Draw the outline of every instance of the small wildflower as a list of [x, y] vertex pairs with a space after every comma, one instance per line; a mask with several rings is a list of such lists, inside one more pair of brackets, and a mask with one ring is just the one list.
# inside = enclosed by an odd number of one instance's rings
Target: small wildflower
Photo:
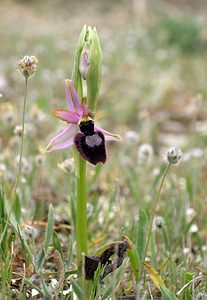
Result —
[[40, 122], [45, 121], [46, 117], [44, 113], [36, 106], [33, 106], [30, 112], [30, 117], [32, 120], [33, 121], [37, 123], [37, 125], [39, 121]]
[[136, 144], [139, 140], [139, 136], [137, 132], [132, 130], [128, 130], [130, 131], [127, 131], [125, 136], [127, 141], [131, 144]]
[[196, 214], [195, 210], [191, 207], [190, 207], [186, 209], [186, 217], [189, 222]]
[[153, 153], [153, 149], [151, 145], [149, 144], [142, 144], [139, 149], [138, 152], [138, 162], [142, 164], [149, 164], [151, 161]]
[[194, 233], [198, 232], [199, 229], [198, 228], [197, 224], [192, 224], [189, 230], [190, 233]]
[[153, 221], [153, 230], [156, 231], [161, 229], [164, 225], [164, 219], [160, 216], [156, 216]]
[[2, 122], [4, 126], [4, 124], [8, 127], [13, 127], [16, 121], [16, 112], [14, 107], [11, 103], [7, 102], [5, 102], [0, 105], [0, 113], [2, 117]]
[[53, 278], [52, 277], [50, 284], [51, 288], [54, 289], [57, 287], [58, 283], [57, 279]]
[[152, 174], [154, 178], [155, 177], [159, 175], [160, 173], [160, 169], [159, 168], [155, 168], [152, 170]]
[[34, 56], [29, 56], [27, 55], [23, 57], [18, 63], [17, 69], [21, 72], [26, 79], [27, 79], [32, 76], [35, 72], [37, 68], [38, 59]]
[[[26, 175], [31, 172], [32, 168], [32, 166], [30, 162], [24, 157], [22, 157], [22, 174], [25, 175]], [[18, 155], [15, 159], [14, 164], [15, 167], [18, 167], [19, 161], [19, 157]]]
[[[34, 137], [36, 133], [36, 130], [34, 124], [30, 123], [25, 123], [24, 134], [25, 135], [27, 135], [31, 137]], [[14, 135], [20, 137], [22, 136], [22, 125], [16, 125], [14, 129], [13, 130]]]
[[174, 147], [170, 148], [167, 152], [167, 158], [169, 162], [169, 163], [173, 164], [177, 164], [180, 160], [182, 156], [182, 154], [181, 150], [176, 148], [177, 147]]
[[16, 125], [13, 131], [14, 135], [21, 137], [22, 135], [22, 125]]
[[6, 165], [4, 163], [0, 163], [0, 173], [4, 173], [6, 170]]
[[184, 247], [183, 250], [183, 254], [186, 255], [190, 253], [190, 248], [186, 247]]
[[28, 241], [29, 240], [33, 238], [36, 238], [38, 235], [38, 230], [34, 227], [30, 225], [27, 224], [25, 225], [26, 224], [22, 225], [22, 235], [24, 238], [24, 239]]
[[32, 298], [38, 295], [40, 293], [35, 289], [33, 288], [31, 292], [31, 294]]
[[180, 178], [177, 180], [178, 186], [180, 190], [185, 191], [186, 189], [187, 184], [186, 179], [181, 177], [182, 178]]
[[6, 171], [6, 165], [4, 163], [0, 163], [0, 181], [4, 178]]
[[37, 154], [39, 155], [36, 155], [35, 159], [35, 163], [37, 166], [41, 166], [44, 165], [45, 160], [45, 156], [41, 154]]
[[62, 292], [63, 296], [65, 296], [71, 293], [72, 292], [72, 288], [71, 287], [66, 290], [63, 290]]
[[4, 123], [11, 127], [14, 126], [16, 118], [15, 119], [15, 115], [14, 111], [9, 111], [5, 113], [3, 117], [4, 121]]

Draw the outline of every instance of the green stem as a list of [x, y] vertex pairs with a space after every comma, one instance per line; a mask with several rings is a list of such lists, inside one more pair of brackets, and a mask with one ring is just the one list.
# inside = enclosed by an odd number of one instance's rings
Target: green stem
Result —
[[[171, 165], [169, 162], [164, 172], [160, 185], [155, 198], [154, 201], [152, 209], [150, 221], [148, 229], [148, 233], [146, 245], [144, 255], [143, 262], [145, 262], [145, 260], [149, 246], [150, 239], [153, 223], [154, 218], [156, 213], [156, 209], [158, 202], [158, 201], [160, 197], [161, 191], [163, 187], [164, 182], [169, 169]], [[141, 267], [140, 277], [140, 281], [141, 280], [143, 269], [143, 267]]]
[[86, 161], [84, 160], [79, 156], [79, 166], [77, 182], [77, 196], [76, 217], [76, 229], [77, 251], [77, 259], [78, 265], [81, 261], [82, 255], [82, 253], [87, 254], [87, 192], [86, 171]]
[[13, 192], [10, 209], [9, 210], [6, 224], [0, 240], [0, 245], [4, 238], [7, 230], [9, 221], [11, 216], [13, 206], [15, 198], [16, 198], [16, 193], [19, 183], [21, 175], [22, 165], [22, 161], [24, 142], [24, 138], [25, 124], [26, 106], [27, 100], [28, 82], [28, 78], [25, 77], [25, 81], [24, 100], [23, 104], [22, 123], [22, 127], [21, 140], [19, 161], [17, 175]]
[[26, 108], [27, 96], [28, 82], [28, 78], [25, 78], [25, 87], [24, 100], [23, 107], [22, 124], [21, 142], [20, 149], [20, 151], [19, 162], [17, 176], [14, 188], [11, 207], [12, 209], [13, 200], [14, 200], [16, 196], [16, 192], [18, 187], [21, 175], [22, 167], [22, 159], [23, 153], [24, 141], [25, 123]]

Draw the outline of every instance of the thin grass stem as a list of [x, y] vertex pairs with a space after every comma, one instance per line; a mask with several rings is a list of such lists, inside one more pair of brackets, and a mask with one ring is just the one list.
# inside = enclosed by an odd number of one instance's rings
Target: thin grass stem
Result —
[[[149, 246], [150, 239], [151, 235], [152, 228], [157, 206], [160, 196], [166, 176], [168, 172], [171, 165], [169, 162], [165, 170], [156, 195], [153, 204], [152, 211], [150, 215], [151, 215], [150, 221], [148, 229], [147, 239], [145, 249], [143, 260], [144, 263], [145, 261], [145, 260]], [[140, 280], [141, 280], [143, 271], [143, 266], [141, 266], [140, 276]]]
[[12, 206], [14, 199], [15, 199], [17, 190], [21, 176], [22, 166], [22, 160], [23, 154], [24, 142], [25, 124], [26, 107], [27, 97], [28, 83], [28, 79], [26, 76], [25, 81], [25, 86], [24, 99], [23, 106], [22, 123], [22, 130], [21, 137], [20, 154], [19, 159], [18, 170], [15, 184], [13, 194], [11, 206], [10, 212], [12, 210]]
[[20, 150], [18, 167], [16, 179], [13, 191], [11, 203], [7, 218], [7, 220], [0, 240], [0, 244], [1, 244], [3, 239], [4, 239], [8, 226], [9, 221], [11, 216], [13, 206], [16, 195], [17, 190], [21, 176], [22, 166], [22, 160], [24, 144], [24, 140], [25, 124], [26, 106], [27, 101], [28, 83], [28, 77], [25, 77], [25, 81], [24, 98], [23, 104], [22, 121], [22, 128], [21, 139]]

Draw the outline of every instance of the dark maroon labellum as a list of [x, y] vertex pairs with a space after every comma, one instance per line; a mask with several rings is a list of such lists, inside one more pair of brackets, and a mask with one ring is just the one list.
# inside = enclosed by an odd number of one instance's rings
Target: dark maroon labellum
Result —
[[106, 158], [105, 139], [103, 134], [99, 131], [94, 131], [94, 124], [93, 120], [89, 120], [85, 121], [82, 121], [79, 126], [80, 128], [81, 133], [76, 134], [74, 140], [76, 147], [83, 159], [84, 159], [95, 165], [100, 162], [105, 164]]

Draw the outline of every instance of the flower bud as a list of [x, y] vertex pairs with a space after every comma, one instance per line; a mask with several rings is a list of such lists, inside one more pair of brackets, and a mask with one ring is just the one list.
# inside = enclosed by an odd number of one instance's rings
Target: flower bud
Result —
[[102, 55], [100, 43], [97, 33], [95, 28], [88, 27], [85, 25], [82, 30], [76, 51], [75, 58], [72, 75], [72, 80], [80, 98], [82, 99], [83, 95], [82, 88], [82, 79], [86, 80], [87, 92], [87, 105], [89, 109], [93, 112], [95, 112], [96, 108], [97, 101], [100, 88], [101, 78], [101, 67]]
[[79, 70], [81, 75], [84, 80], [86, 80], [86, 76], [88, 71], [89, 61], [90, 46], [89, 43], [85, 43], [85, 44], [80, 57], [80, 61]]
[[87, 104], [89, 109], [93, 112], [95, 112], [100, 88], [102, 73], [101, 67], [102, 63], [102, 54], [101, 47], [98, 35], [95, 27], [93, 30], [89, 27], [88, 29], [89, 33], [88, 37], [90, 45], [89, 60], [89, 65], [87, 71], [86, 79], [87, 87]]
[[26, 79], [27, 79], [33, 75], [36, 72], [38, 60], [37, 59], [35, 56], [24, 56], [18, 63], [17, 69], [21, 72]]
[[78, 93], [79, 98], [82, 99], [83, 95], [82, 86], [82, 78], [81, 74], [79, 70], [80, 60], [81, 53], [83, 49], [85, 43], [87, 30], [87, 26], [85, 24], [80, 34], [79, 40], [77, 45], [75, 55], [73, 67], [72, 74], [72, 79], [75, 88]]
[[90, 46], [89, 43], [85, 43], [84, 47], [81, 53], [80, 59], [80, 63], [79, 70], [81, 75], [84, 80], [86, 80], [86, 76], [88, 71], [89, 61]]
[[169, 163], [173, 164], [177, 164], [180, 160], [182, 156], [182, 154], [181, 150], [174, 147], [170, 148], [167, 152], [167, 158], [169, 162]]

